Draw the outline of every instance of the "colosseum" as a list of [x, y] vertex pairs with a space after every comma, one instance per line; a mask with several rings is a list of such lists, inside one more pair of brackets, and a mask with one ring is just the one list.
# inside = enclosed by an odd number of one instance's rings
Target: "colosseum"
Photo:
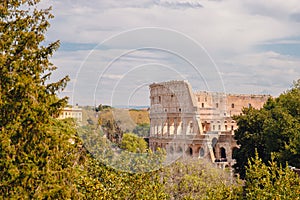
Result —
[[239, 147], [234, 139], [234, 130], [237, 129], [237, 124], [233, 117], [235, 115], [240, 115], [243, 107], [248, 107], [261, 108], [266, 101], [271, 96], [267, 95], [257, 95], [229, 94], [213, 92], [193, 92], [190, 84], [186, 81], [168, 81], [170, 82], [154, 83], [150, 85], [150, 99], [151, 103], [150, 110], [150, 129], [149, 146], [154, 151], [158, 148], [164, 148], [168, 155], [175, 155], [196, 157], [209, 159], [211, 161], [222, 167], [231, 166], [234, 162], [233, 156], [235, 149]]

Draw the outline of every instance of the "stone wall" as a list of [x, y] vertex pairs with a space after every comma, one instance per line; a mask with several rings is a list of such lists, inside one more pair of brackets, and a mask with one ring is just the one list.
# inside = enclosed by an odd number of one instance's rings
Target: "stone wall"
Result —
[[200, 91], [202, 92], [193, 92], [190, 84], [186, 81], [168, 81], [170, 82], [154, 83], [150, 85], [150, 99], [151, 103], [150, 110], [150, 131], [149, 144], [151, 149], [155, 151], [158, 147], [166, 149], [168, 154], [180, 154], [183, 156], [190, 156], [210, 159], [213, 162], [231, 165], [233, 161], [232, 157], [232, 153], [238, 146], [233, 138], [234, 130], [238, 127], [232, 116], [240, 114], [243, 107], [248, 107], [261, 108], [266, 101], [271, 96], [263, 95], [240, 95]]

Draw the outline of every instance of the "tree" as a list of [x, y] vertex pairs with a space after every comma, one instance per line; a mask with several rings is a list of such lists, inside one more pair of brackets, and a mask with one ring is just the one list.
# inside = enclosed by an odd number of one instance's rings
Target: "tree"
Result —
[[[133, 153], [128, 151], [122, 151], [120, 152], [116, 145], [112, 143], [105, 137], [99, 133], [99, 130], [91, 130], [86, 127], [81, 128], [83, 129], [79, 129], [79, 133], [84, 143], [85, 148], [89, 153], [87, 156], [87, 162], [82, 171], [79, 180], [77, 181], [80, 193], [84, 194], [84, 197], [88, 199], [166, 199], [167, 194], [165, 192], [164, 185], [161, 180], [160, 171], [162, 155], [150, 152], [146, 153]], [[138, 143], [140, 138], [134, 135], [134, 141], [129, 140], [134, 143]], [[130, 150], [137, 151], [131, 147], [129, 142], [127, 146]], [[146, 149], [143, 145], [141, 149]]]
[[299, 199], [300, 195], [300, 177], [287, 166], [284, 169], [280, 164], [279, 168], [278, 165], [272, 158], [268, 165], [264, 164], [262, 160], [258, 157], [258, 153], [256, 151], [255, 157], [250, 159], [247, 169], [245, 183], [244, 192], [246, 199]]
[[133, 130], [132, 132], [137, 135], [141, 137], [148, 137], [150, 133], [150, 124], [138, 124]]
[[235, 158], [237, 162], [235, 166], [236, 171], [240, 173], [241, 177], [244, 178], [246, 166], [248, 165], [248, 159], [255, 156], [255, 150], [257, 150], [259, 156], [266, 165], [271, 159], [271, 154], [274, 153], [275, 159], [284, 166], [288, 163], [296, 167], [300, 167], [300, 116], [300, 89], [296, 84], [300, 82], [298, 79], [293, 88], [280, 95], [278, 98], [272, 99], [270, 98], [265, 104], [262, 109], [247, 108], [243, 109], [241, 116], [236, 116], [235, 119], [237, 120], [238, 128], [235, 132], [235, 138], [240, 146], [236, 153]]
[[125, 133], [123, 136], [120, 147], [125, 150], [135, 153], [145, 153], [147, 149], [147, 144], [145, 140], [132, 133]]
[[5, 198], [45, 199], [43, 198], [67, 199], [79, 195], [76, 183], [80, 163], [78, 159], [81, 155], [80, 144], [71, 122], [56, 121], [55, 117], [59, 115], [60, 109], [66, 105], [67, 98], [57, 98], [57, 92], [63, 90], [69, 78], [67, 76], [56, 82], [49, 83], [51, 72], [57, 68], [48, 60], [59, 46], [58, 40], [46, 46], [41, 45], [45, 42], [45, 33], [49, 26], [48, 20], [53, 17], [50, 12], [51, 8], [43, 9], [37, 9], [38, 0], [3, 0], [0, 6], [0, 45], [1, 49], [0, 58], [0, 138], [0, 194]]
[[248, 162], [248, 158], [253, 157], [256, 148], [259, 154], [263, 156], [265, 144], [261, 137], [262, 137], [263, 133], [262, 134], [263, 126], [264, 122], [266, 118], [266, 114], [255, 109], [251, 107], [252, 108], [246, 108], [242, 111], [243, 115], [238, 117], [237, 120], [238, 128], [235, 132], [235, 138], [238, 144], [242, 146], [235, 152], [235, 158], [237, 163], [238, 164], [234, 165], [236, 172], [240, 173], [241, 177], [244, 178], [245, 174], [245, 168]]
[[217, 168], [212, 164], [201, 159], [182, 158], [173, 163], [167, 167], [163, 170], [162, 175], [164, 177], [166, 194], [167, 193], [170, 197], [172, 199], [237, 199], [242, 193], [242, 186], [239, 182], [234, 180], [227, 171]]
[[85, 194], [85, 198], [90, 199], [147, 199], [151, 200], [155, 199], [159, 200], [168, 199], [163, 182], [161, 180], [160, 171], [155, 171], [144, 173], [134, 173], [122, 172], [109, 167], [104, 165], [96, 160], [90, 160], [87, 172], [88, 172], [88, 176], [83, 176], [86, 178], [81, 181], [83, 192]]

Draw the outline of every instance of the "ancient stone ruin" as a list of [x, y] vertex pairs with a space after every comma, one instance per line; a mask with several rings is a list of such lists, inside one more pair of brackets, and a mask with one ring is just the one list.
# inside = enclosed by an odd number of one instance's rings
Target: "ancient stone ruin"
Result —
[[238, 146], [234, 138], [234, 130], [237, 129], [237, 123], [231, 118], [235, 115], [240, 115], [243, 107], [248, 107], [261, 108], [270, 96], [266, 95], [253, 95], [231, 94], [212, 92], [193, 92], [190, 84], [186, 81], [168, 81], [170, 82], [154, 83], [150, 85], [150, 98], [151, 102], [150, 111], [150, 129], [149, 146], [154, 151], [158, 148], [164, 148], [168, 155], [175, 155], [196, 157], [209, 159], [211, 161], [222, 167], [229, 167], [234, 164], [233, 154]]

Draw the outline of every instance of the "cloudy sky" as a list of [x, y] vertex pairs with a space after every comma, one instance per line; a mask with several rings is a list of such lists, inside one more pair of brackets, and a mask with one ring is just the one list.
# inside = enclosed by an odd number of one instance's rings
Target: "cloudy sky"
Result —
[[269, 94], [276, 96], [291, 87], [293, 80], [300, 79], [300, 4], [298, 0], [274, 0], [270, 1], [252, 0], [112, 0], [46, 0], [42, 4], [52, 6], [55, 17], [51, 22], [51, 26], [47, 34], [47, 42], [59, 39], [61, 43], [61, 47], [55, 54], [51, 61], [59, 67], [53, 76], [53, 81], [67, 74], [72, 78], [67, 88], [61, 95], [70, 96], [70, 103], [84, 105], [104, 104], [117, 105], [149, 105], [149, 83], [172, 80], [187, 80], [191, 83], [194, 90], [207, 90], [231, 93]]

